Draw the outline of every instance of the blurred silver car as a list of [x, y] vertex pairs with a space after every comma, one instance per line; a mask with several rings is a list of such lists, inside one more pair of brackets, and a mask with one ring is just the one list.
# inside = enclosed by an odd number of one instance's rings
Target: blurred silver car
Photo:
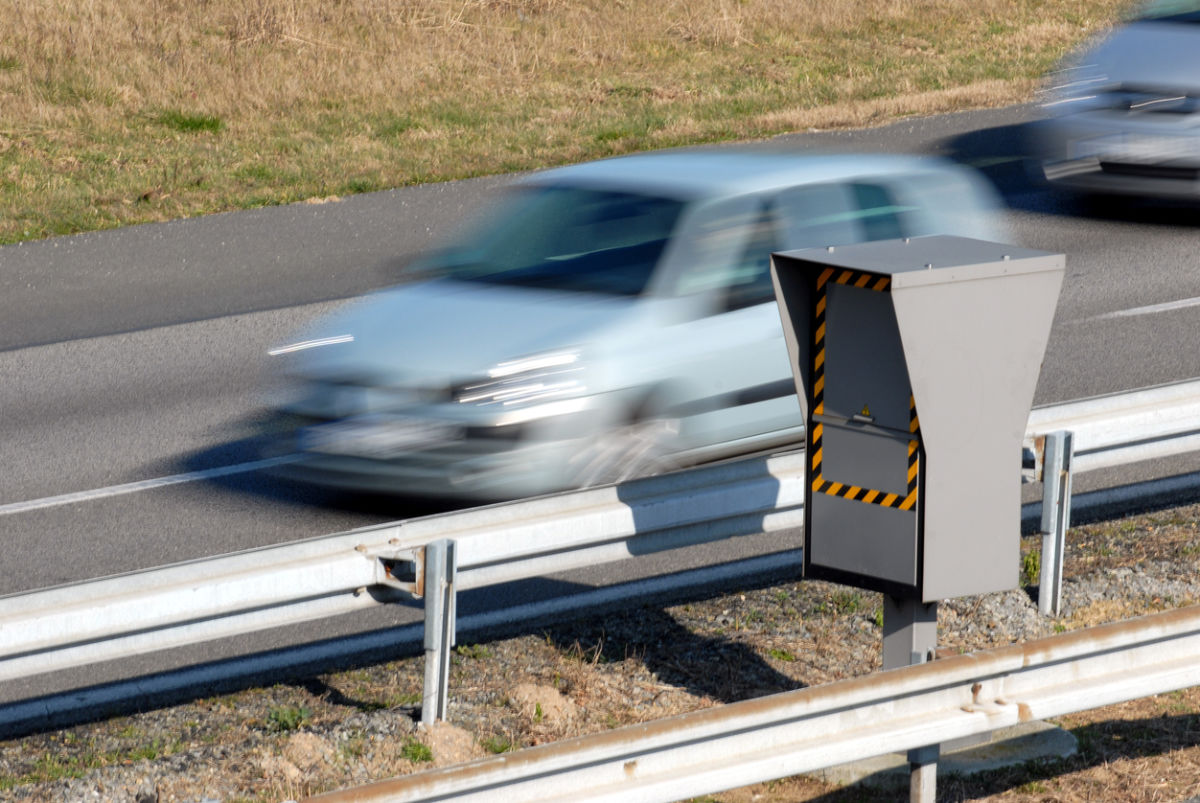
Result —
[[1050, 76], [1043, 105], [1048, 118], [1033, 129], [1037, 152], [1046, 179], [1053, 185], [1084, 192], [1191, 197], [1200, 191], [1200, 2], [1155, 1], [1141, 7], [1133, 18], [1064, 61], [1062, 69]]
[[485, 224], [475, 224], [446, 247], [411, 265], [414, 281], [360, 299], [279, 351], [294, 386], [293, 398], [279, 409], [275, 425], [286, 432], [276, 449], [304, 454], [287, 473], [328, 485], [409, 495], [478, 500], [506, 499], [623, 480], [688, 464], [795, 443], [804, 430], [768, 269], [772, 251], [941, 233], [995, 239], [993, 193], [973, 172], [945, 162], [897, 156], [806, 156], [723, 150], [662, 152], [611, 159], [536, 173], [514, 184]]

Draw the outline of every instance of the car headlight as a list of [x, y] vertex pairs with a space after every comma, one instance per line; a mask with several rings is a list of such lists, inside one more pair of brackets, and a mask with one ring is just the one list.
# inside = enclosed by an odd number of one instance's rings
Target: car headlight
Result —
[[1112, 87], [1110, 78], [1095, 64], [1082, 64], [1057, 71], [1049, 75], [1045, 87], [1039, 92], [1042, 108], [1052, 109], [1057, 113], [1068, 113], [1084, 108], [1106, 105], [1104, 97]]
[[541, 404], [583, 395], [586, 389], [583, 380], [583, 371], [578, 351], [558, 351], [533, 355], [497, 364], [487, 372], [487, 378], [477, 382], [460, 385], [454, 389], [453, 397], [458, 403], [485, 406], [495, 405], [505, 408]]

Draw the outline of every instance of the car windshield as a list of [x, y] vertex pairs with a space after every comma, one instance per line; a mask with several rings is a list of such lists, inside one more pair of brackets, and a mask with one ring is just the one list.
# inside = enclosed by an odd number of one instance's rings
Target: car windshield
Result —
[[1153, 0], [1138, 10], [1136, 19], [1166, 22], [1200, 23], [1200, 2], [1184, 0]]
[[629, 296], [643, 293], [685, 205], [682, 200], [631, 193], [554, 185], [521, 189], [497, 204], [495, 217], [463, 242], [413, 266], [417, 270], [447, 275], [457, 280]]

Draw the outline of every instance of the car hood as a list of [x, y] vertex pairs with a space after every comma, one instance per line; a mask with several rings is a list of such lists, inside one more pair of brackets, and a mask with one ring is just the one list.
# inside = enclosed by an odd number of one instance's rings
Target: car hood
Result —
[[586, 348], [607, 330], [635, 314], [636, 299], [445, 280], [439, 280], [402, 286], [369, 295], [319, 323], [307, 337], [334, 341], [332, 345], [301, 351], [291, 372], [314, 379], [327, 378], [399, 385], [424, 385], [477, 378], [498, 363], [549, 351]]
[[1078, 59], [1079, 65], [1092, 65], [1112, 82], [1129, 89], [1160, 90], [1186, 92], [1200, 87], [1200, 25], [1180, 23], [1146, 22], [1133, 23], [1118, 29], [1084, 53]]

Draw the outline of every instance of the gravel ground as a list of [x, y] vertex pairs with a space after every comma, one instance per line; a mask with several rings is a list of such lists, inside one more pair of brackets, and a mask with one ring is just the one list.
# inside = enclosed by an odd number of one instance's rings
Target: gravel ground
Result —
[[[645, 606], [552, 626], [524, 636], [458, 646], [452, 673], [449, 723], [432, 729], [417, 728], [423, 665], [418, 657], [305, 679], [300, 682], [209, 697], [105, 721], [0, 742], [0, 801], [190, 801], [282, 801], [553, 740], [872, 672], [879, 668], [881, 609], [879, 595], [829, 583], [795, 581], [670, 605]], [[1200, 506], [1188, 506], [1074, 528], [1069, 535], [1062, 616], [1054, 621], [1038, 617], [1034, 588], [955, 600], [939, 605], [939, 648], [958, 652], [985, 649], [1195, 602], [1199, 598]], [[1076, 758], [939, 783], [939, 800], [1181, 800], [1200, 791], [1200, 694], [1189, 690], [1057, 720], [1081, 739]], [[801, 777], [705, 798], [720, 803], [889, 799], [887, 793], [858, 788], [842, 789]], [[1035, 580], [1038, 538], [1024, 539], [1025, 568]]]

